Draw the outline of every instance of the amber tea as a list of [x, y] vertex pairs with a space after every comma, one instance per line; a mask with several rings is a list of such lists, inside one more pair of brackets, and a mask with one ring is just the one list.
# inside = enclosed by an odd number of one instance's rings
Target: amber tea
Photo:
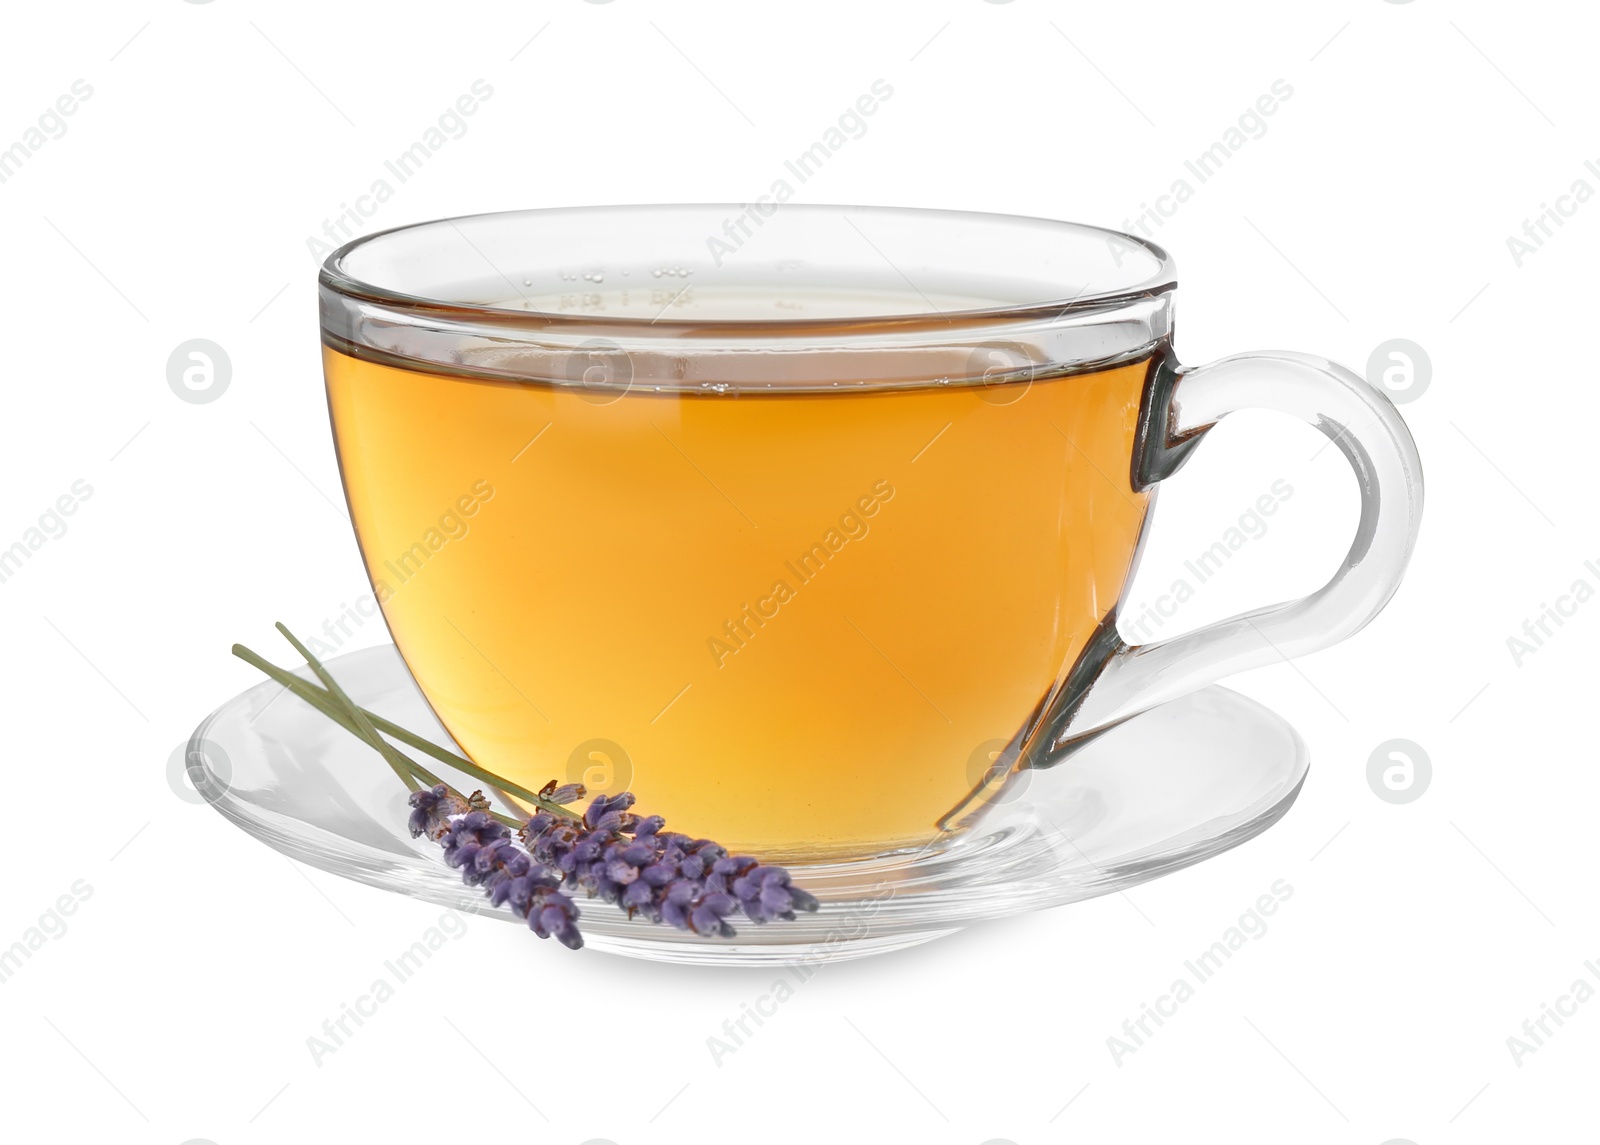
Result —
[[369, 361], [327, 349], [326, 380], [347, 495], [367, 565], [398, 646], [443, 724], [475, 761], [533, 787], [551, 778], [582, 779], [598, 790], [629, 789], [673, 826], [766, 854], [857, 853], [925, 842], [974, 789], [988, 762], [1030, 722], [1119, 598], [1145, 517], [1147, 496], [1133, 489], [1130, 465], [1148, 362], [1003, 384], [802, 392], [660, 392], [640, 386], [600, 398], [584, 387], [471, 378]]

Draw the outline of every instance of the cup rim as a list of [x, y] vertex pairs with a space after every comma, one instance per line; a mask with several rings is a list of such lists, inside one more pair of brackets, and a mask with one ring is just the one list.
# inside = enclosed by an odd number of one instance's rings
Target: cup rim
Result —
[[373, 304], [394, 312], [465, 323], [485, 322], [506, 330], [577, 330], [619, 340], [631, 337], [704, 337], [726, 339], [885, 332], [909, 333], [924, 329], [948, 331], [956, 326], [1024, 322], [1113, 310], [1123, 305], [1170, 294], [1177, 286], [1175, 259], [1162, 247], [1146, 238], [1105, 227], [1037, 216], [937, 208], [828, 204], [784, 204], [776, 209], [792, 213], [913, 217], [952, 224], [1017, 224], [1060, 235], [1067, 233], [1130, 244], [1148, 253], [1156, 262], [1154, 271], [1102, 289], [1020, 303], [958, 308], [932, 312], [890, 312], [838, 317], [722, 318], [659, 316], [651, 319], [587, 313], [567, 313], [452, 300], [391, 288], [349, 271], [351, 257], [373, 245], [428, 228], [520, 216], [548, 218], [648, 212], [745, 211], [749, 205], [695, 202], [663, 204], [614, 204], [533, 208], [484, 212], [406, 223], [357, 237], [334, 250], [320, 266], [318, 281], [323, 289], [355, 301]]

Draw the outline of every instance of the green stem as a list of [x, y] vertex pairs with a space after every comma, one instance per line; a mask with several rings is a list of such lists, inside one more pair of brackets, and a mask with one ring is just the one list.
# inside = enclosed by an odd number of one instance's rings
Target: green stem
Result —
[[359, 734], [381, 755], [411, 791], [418, 791], [420, 787], [406, 760], [378, 733], [362, 709], [356, 706], [333, 677], [304, 645], [280, 622], [275, 626], [294, 648], [302, 655], [326, 688], [343, 707], [359, 730]]
[[[579, 817], [577, 812], [561, 804], [555, 803], [522, 786], [500, 777], [373, 712], [358, 708], [370, 726], [489, 786], [505, 799], [507, 793], [550, 813], [573, 818]], [[271, 663], [243, 645], [234, 644], [232, 653], [276, 681], [364, 742], [371, 743], [331, 693], [300, 677]], [[396, 751], [395, 755], [413, 772], [431, 786], [444, 782], [420, 764]], [[497, 818], [509, 826], [520, 826], [523, 821], [496, 814]], [[315, 660], [307, 658], [314, 670], [319, 667]], [[513, 806], [520, 815], [523, 809]]]
[[[336, 724], [371, 746], [372, 742], [356, 723], [348, 711], [329, 693], [318, 688], [306, 681], [263, 660], [247, 650], [236, 646], [236, 654], [253, 663]], [[409, 757], [391, 748], [390, 750], [400, 763], [428, 786], [444, 786], [451, 795], [466, 802], [467, 796]], [[507, 827], [519, 828], [527, 819], [521, 808], [503, 793], [495, 791], [518, 816], [511, 816], [492, 811], [487, 812]], [[373, 716], [363, 710], [370, 724]], [[417, 785], [407, 783], [415, 791]]]
[[[290, 691], [338, 725], [370, 746], [371, 742], [343, 707], [329, 693], [274, 665], [261, 661], [257, 666]], [[411, 772], [432, 787], [442, 782], [438, 777], [402, 753], [397, 753]], [[240, 657], [249, 660], [260, 660], [247, 650], [240, 650], [247, 654]]]

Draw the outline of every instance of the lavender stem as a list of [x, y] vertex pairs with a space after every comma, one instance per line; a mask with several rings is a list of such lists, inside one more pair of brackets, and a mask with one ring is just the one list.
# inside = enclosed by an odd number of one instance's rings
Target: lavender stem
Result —
[[[491, 787], [499, 794], [508, 793], [545, 811], [576, 819], [579, 815], [570, 808], [544, 799], [535, 792], [496, 775], [373, 712], [360, 709], [374, 728]], [[354, 726], [346, 722], [349, 718], [328, 692], [292, 673], [273, 664], [243, 645], [234, 644], [232, 653], [279, 683], [360, 738], [365, 739]], [[418, 775], [432, 786], [442, 782], [413, 761], [401, 756]], [[526, 818], [523, 809], [512, 805], [515, 815]]]

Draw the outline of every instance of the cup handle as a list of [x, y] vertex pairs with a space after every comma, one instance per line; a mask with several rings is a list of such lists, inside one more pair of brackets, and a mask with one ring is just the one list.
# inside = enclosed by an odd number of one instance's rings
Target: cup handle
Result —
[[1420, 460], [1412, 437], [1388, 397], [1344, 367], [1314, 355], [1272, 351], [1231, 356], [1194, 370], [1157, 361], [1142, 421], [1142, 446], [1134, 461], [1134, 485], [1144, 489], [1175, 472], [1202, 435], [1229, 413], [1251, 407], [1297, 416], [1330, 438], [1352, 465], [1361, 493], [1361, 512], [1355, 538], [1339, 570], [1325, 586], [1304, 598], [1252, 611], [1164, 641], [1130, 646], [1117, 637], [1114, 612], [1062, 687], [1054, 720], [1048, 720], [1037, 742], [1045, 759], [1138, 713], [1198, 689], [1231, 674], [1326, 648], [1357, 632], [1376, 616], [1398, 587], [1419, 529], [1423, 498]]

